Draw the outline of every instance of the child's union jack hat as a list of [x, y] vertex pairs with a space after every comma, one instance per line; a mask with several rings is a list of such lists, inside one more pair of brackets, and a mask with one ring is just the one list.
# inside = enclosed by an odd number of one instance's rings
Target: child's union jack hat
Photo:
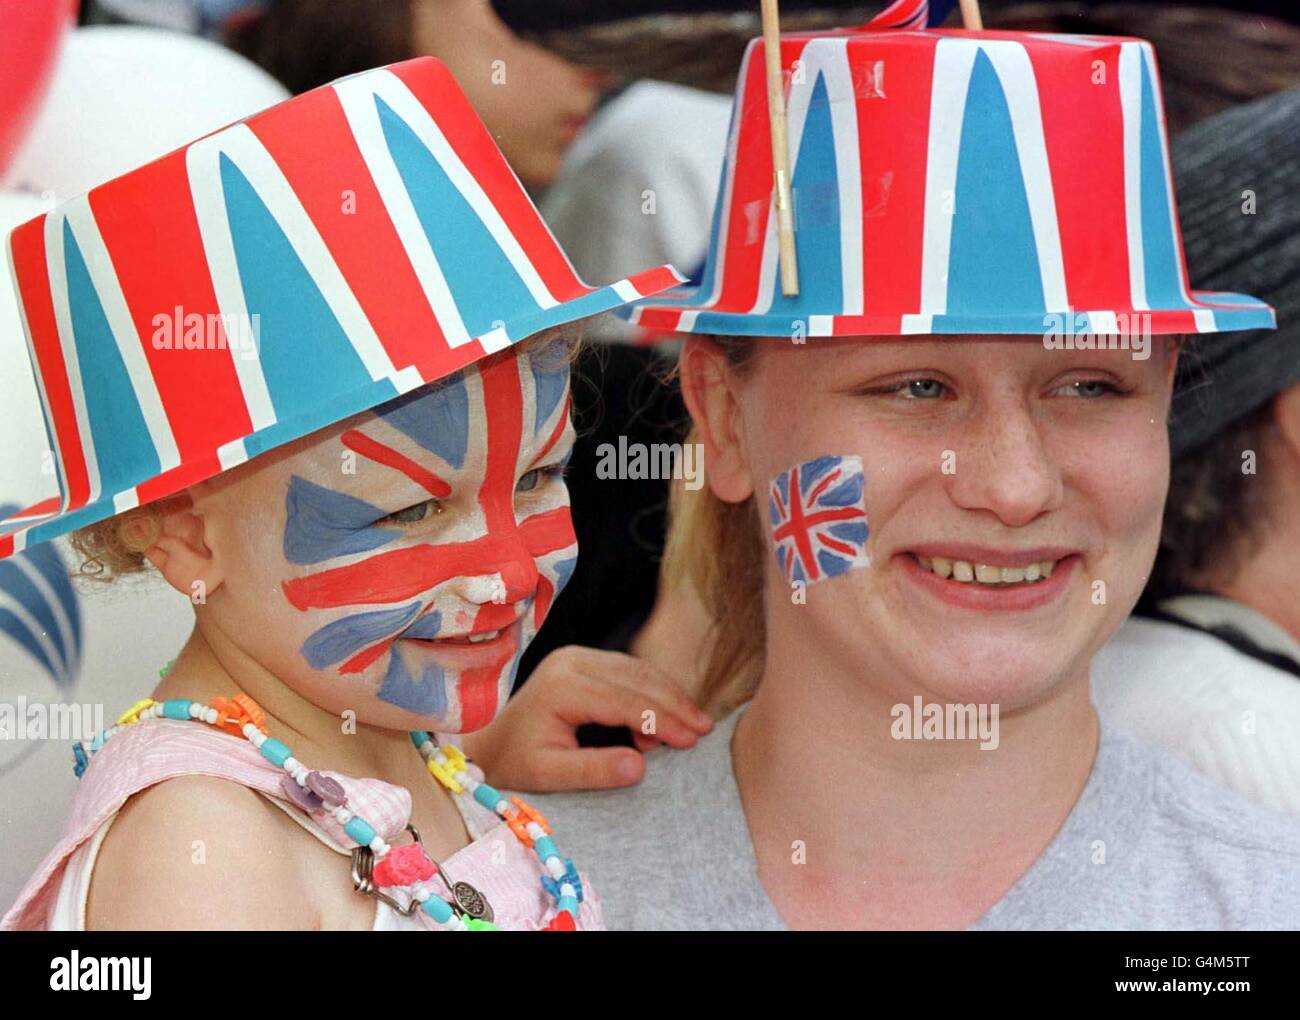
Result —
[[1182, 249], [1156, 62], [1152, 45], [1138, 39], [956, 30], [848, 31], [782, 36], [799, 289], [797, 297], [784, 297], [780, 283], [769, 118], [762, 39], [751, 41], [740, 74], [709, 250], [701, 282], [634, 305], [628, 317], [650, 330], [773, 336], [820, 336], [961, 333], [1189, 333], [1273, 327], [1272, 308], [1248, 295], [1191, 291]]
[[[13, 230], [8, 248], [59, 493], [0, 520], [0, 556], [172, 493], [273, 448], [454, 372], [539, 331], [599, 313], [677, 284], [682, 278], [666, 265], [598, 289], [584, 286], [446, 67], [429, 57], [352, 76], [267, 109], [66, 202]], [[0, 503], [6, 490], [28, 480], [0, 478]]]

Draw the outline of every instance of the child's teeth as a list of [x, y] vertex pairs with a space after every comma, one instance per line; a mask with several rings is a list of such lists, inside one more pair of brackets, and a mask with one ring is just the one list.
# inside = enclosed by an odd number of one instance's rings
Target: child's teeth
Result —
[[1025, 580], [1025, 568], [1009, 568], [1003, 567], [1000, 572], [1002, 583], [1018, 583]]
[[974, 580], [975, 576], [973, 567], [969, 562], [957, 560], [952, 565], [952, 575], [953, 579], [959, 582], [970, 582]]
[[1035, 562], [1028, 565], [1025, 569], [1025, 581], [1035, 581], [1039, 579], [1041, 575], [1040, 563]]
[[1001, 581], [1001, 571], [996, 567], [983, 564], [977, 564], [974, 569], [975, 578], [978, 582], [987, 584], [996, 583]]
[[931, 570], [939, 576], [946, 579], [952, 575], [954, 566], [953, 561], [939, 557], [935, 557], [932, 562]]
[[498, 636], [499, 631], [492, 631], [479, 634], [470, 634], [468, 640], [472, 643], [478, 643], [484, 641], [490, 640]]
[[1043, 577], [1050, 577], [1051, 574], [1055, 566], [1055, 561], [1046, 560], [1040, 562], [1038, 565], [1042, 573]]

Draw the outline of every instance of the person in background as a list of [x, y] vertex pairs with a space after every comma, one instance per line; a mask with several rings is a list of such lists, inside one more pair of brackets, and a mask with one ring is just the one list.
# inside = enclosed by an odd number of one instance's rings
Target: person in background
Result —
[[1220, 290], [1251, 284], [1277, 308], [1279, 331], [1201, 336], [1184, 354], [1171, 423], [1172, 473], [1159, 552], [1139, 611], [1098, 656], [1092, 686], [1099, 708], [1118, 728], [1183, 756], [1212, 778], [1275, 810], [1300, 814], [1300, 206], [1293, 184], [1300, 161], [1300, 90], [1292, 90], [1220, 113], [1175, 139], [1188, 261], [1199, 268], [1195, 285]]
[[276, 0], [260, 18], [250, 19], [229, 36], [229, 44], [265, 68], [295, 94], [359, 71], [422, 55], [434, 55], [448, 66], [520, 178], [530, 190], [545, 189], [556, 179], [565, 152], [595, 111], [602, 93], [613, 81], [605, 71], [579, 67], [548, 50], [518, 38], [497, 16], [488, 0], [386, 0], [381, 4], [362, 0]]

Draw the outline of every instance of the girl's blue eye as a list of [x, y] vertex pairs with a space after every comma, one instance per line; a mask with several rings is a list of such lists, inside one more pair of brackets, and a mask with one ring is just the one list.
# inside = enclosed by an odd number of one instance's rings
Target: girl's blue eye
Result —
[[909, 398], [918, 399], [935, 399], [942, 395], [944, 388], [944, 384], [934, 379], [923, 378], [909, 381], [906, 385], [906, 393]]
[[1082, 380], [1062, 386], [1059, 391], [1068, 395], [1094, 399], [1117, 391], [1113, 385], [1103, 380]]

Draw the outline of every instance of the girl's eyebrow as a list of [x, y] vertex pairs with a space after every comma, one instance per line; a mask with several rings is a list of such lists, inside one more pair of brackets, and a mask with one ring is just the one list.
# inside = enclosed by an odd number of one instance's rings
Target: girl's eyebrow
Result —
[[343, 445], [372, 461], [387, 466], [400, 472], [436, 498], [445, 498], [453, 492], [450, 484], [436, 474], [395, 449], [355, 429], [349, 429], [340, 436]]

